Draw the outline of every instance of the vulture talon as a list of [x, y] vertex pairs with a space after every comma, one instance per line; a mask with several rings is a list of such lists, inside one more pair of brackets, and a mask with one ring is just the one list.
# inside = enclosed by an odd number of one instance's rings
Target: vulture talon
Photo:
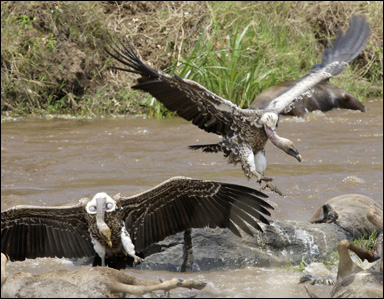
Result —
[[266, 190], [264, 189], [269, 188], [271, 191], [276, 193], [280, 195], [281, 197], [283, 194], [277, 187], [277, 186], [270, 182], [268, 182], [260, 189], [262, 190]]

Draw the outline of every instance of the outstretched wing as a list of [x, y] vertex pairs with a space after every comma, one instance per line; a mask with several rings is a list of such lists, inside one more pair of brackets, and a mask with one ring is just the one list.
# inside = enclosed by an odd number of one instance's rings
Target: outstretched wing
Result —
[[[126, 46], [119, 40], [120, 45], [114, 43], [114, 46], [110, 46], [110, 50], [105, 49], [107, 53], [126, 66], [128, 68], [113, 67], [116, 69], [142, 75], [138, 79], [138, 84], [131, 88], [148, 92], [158, 100], [164, 104], [166, 108], [172, 111], [176, 111], [178, 115], [189, 121], [203, 130], [221, 135], [229, 135], [232, 129], [231, 126], [234, 120], [234, 115], [241, 115], [244, 111], [231, 102], [220, 97], [194, 81], [175, 76], [171, 76], [160, 71], [155, 70], [146, 65], [137, 57], [128, 41]], [[246, 113], [251, 114], [248, 110]]]
[[272, 101], [270, 103], [266, 109], [269, 110], [273, 110], [277, 113], [280, 113], [288, 106], [299, 96], [315, 85], [324, 80], [337, 75], [345, 69], [349, 62], [353, 60], [364, 48], [368, 40], [370, 32], [370, 27], [364, 17], [354, 15], [351, 20], [349, 28], [345, 35], [343, 35], [343, 31], [339, 30], [338, 35], [335, 41], [332, 49], [326, 49], [323, 54], [322, 63], [315, 65], [309, 73], [304, 76], [285, 92], [280, 95]]
[[1, 252], [9, 256], [11, 261], [20, 260], [25, 260], [26, 258], [49, 257], [55, 257], [78, 258], [88, 256], [92, 256], [95, 254], [88, 231], [88, 227], [85, 221], [81, 205], [79, 204], [75, 206], [62, 207], [15, 206], [1, 213]]
[[248, 234], [253, 235], [247, 224], [261, 231], [262, 230], [255, 218], [266, 224], [270, 224], [262, 214], [270, 216], [268, 209], [274, 208], [263, 200], [267, 195], [248, 187], [238, 185], [209, 181], [192, 179], [184, 177], [174, 177], [143, 193], [127, 198], [121, 198], [122, 206], [125, 211], [126, 226], [129, 231], [137, 252], [141, 252], [150, 245], [164, 239], [168, 236], [193, 228], [214, 227], [229, 228], [236, 236], [241, 236], [236, 225]]

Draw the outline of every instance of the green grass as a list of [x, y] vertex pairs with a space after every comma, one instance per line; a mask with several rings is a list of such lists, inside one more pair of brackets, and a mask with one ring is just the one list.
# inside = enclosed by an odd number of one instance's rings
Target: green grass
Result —
[[108, 70], [108, 66], [117, 64], [104, 51], [106, 32], [117, 31], [118, 37], [127, 36], [145, 62], [150, 62], [152, 67], [196, 81], [215, 93], [243, 107], [247, 107], [261, 91], [282, 81], [298, 79], [316, 63], [320, 62], [323, 49], [330, 46], [329, 41], [335, 37], [336, 27], [344, 26], [353, 14], [364, 14], [371, 25], [371, 37], [362, 57], [357, 58], [348, 69], [330, 82], [361, 99], [371, 96], [382, 97], [382, 6], [377, 2], [301, 2], [241, 2], [237, 1], [215, 2], [169, 2], [137, 5], [134, 16], [130, 8], [134, 4], [109, 2], [60, 2], [56, 1], [16, 2], [2, 2], [1, 51], [2, 59], [1, 74], [2, 78], [1, 99], [2, 113], [25, 114], [61, 114], [96, 115], [145, 113], [159, 118], [173, 114], [147, 94], [134, 91], [129, 88], [134, 82], [134, 76]]
[[370, 234], [365, 234], [359, 238], [357, 239], [355, 239], [351, 242], [355, 245], [363, 248], [369, 250], [376, 248], [377, 240], [378, 236], [378, 232], [375, 230]]
[[298, 271], [302, 272], [308, 265], [308, 263], [314, 262], [323, 263], [327, 269], [331, 270], [333, 265], [339, 260], [339, 255], [337, 251], [335, 251], [328, 254], [330, 255], [326, 257], [327, 258], [310, 261], [306, 261], [304, 256], [302, 257], [302, 261], [298, 263], [299, 262], [295, 262], [291, 259], [288, 259], [286, 263], [285, 268], [287, 271]]
[[[249, 50], [244, 49], [244, 41], [247, 36], [248, 26], [241, 30], [236, 28], [231, 36], [221, 36], [216, 24], [214, 24], [213, 32], [215, 36], [209, 40], [206, 37], [207, 28], [194, 48], [191, 55], [181, 62], [174, 72], [178, 72], [181, 77], [193, 80], [199, 82], [209, 89], [242, 107], [250, 104], [249, 101], [253, 99], [257, 94], [260, 83], [267, 75], [273, 72], [273, 69], [268, 71], [263, 72], [259, 66], [263, 57], [257, 53], [251, 55]], [[223, 48], [218, 49], [216, 44], [222, 44], [226, 43]]]
[[[284, 23], [278, 22], [274, 19], [270, 20], [265, 16], [259, 14], [258, 18], [251, 18], [252, 13], [239, 12], [239, 4], [232, 2], [226, 2], [210, 6], [210, 17], [211, 23], [205, 28], [187, 57], [179, 58], [176, 54], [170, 57], [171, 66], [164, 71], [170, 74], [175, 74], [181, 77], [196, 81], [211, 91], [243, 108], [248, 107], [258, 94], [269, 87], [286, 80], [293, 80], [298, 79], [311, 69], [314, 64], [321, 62], [323, 48], [317, 46], [317, 41], [313, 31], [310, 27], [302, 29], [299, 34], [292, 32], [298, 29]], [[332, 83], [363, 99], [372, 94], [372, 85], [381, 78], [371, 78], [370, 82], [363, 79], [363, 74], [360, 66], [353, 65], [341, 75], [332, 79]], [[149, 97], [146, 104], [150, 107], [149, 114], [159, 118], [170, 114], [160, 103]], [[288, 4], [280, 4], [279, 9], [284, 10]], [[382, 95], [382, 89], [378, 89], [377, 92]], [[375, 77], [380, 72], [374, 71]]]
[[[287, 28], [283, 25], [278, 28], [277, 35], [273, 33], [273, 28], [262, 26], [253, 22], [244, 27], [234, 27], [229, 35], [224, 33], [216, 19], [215, 13], [211, 10], [211, 23], [205, 28], [191, 51], [189, 56], [177, 61], [174, 56], [170, 57], [171, 66], [164, 71], [170, 74], [176, 74], [180, 77], [193, 80], [222, 97], [231, 101], [241, 107], [248, 107], [259, 93], [270, 86], [274, 85], [286, 78], [299, 77], [304, 72], [296, 67], [302, 59], [307, 58], [315, 64], [313, 48], [308, 48], [307, 52], [298, 54], [292, 51], [292, 44], [287, 42], [288, 36]], [[166, 113], [166, 109], [159, 103], [150, 98], [148, 101], [150, 106], [154, 105], [156, 108], [152, 110], [157, 117]], [[296, 42], [307, 44], [311, 37], [306, 36]], [[264, 43], [259, 43], [258, 39]]]

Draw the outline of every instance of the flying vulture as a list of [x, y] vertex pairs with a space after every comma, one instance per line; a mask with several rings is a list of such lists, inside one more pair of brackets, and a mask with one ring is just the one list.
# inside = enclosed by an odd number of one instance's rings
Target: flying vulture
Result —
[[77, 205], [60, 207], [16, 206], [1, 212], [1, 252], [7, 255], [11, 261], [42, 257], [60, 257], [71, 258], [94, 257], [94, 265], [105, 265], [119, 269], [129, 266], [134, 266], [142, 261], [143, 251], [149, 246], [164, 239], [168, 236], [194, 228], [212, 227], [228, 228], [236, 235], [241, 237], [239, 228], [249, 235], [253, 235], [248, 225], [262, 231], [256, 219], [265, 224], [270, 223], [262, 214], [270, 216], [268, 209], [274, 208], [262, 199], [269, 197], [261, 192], [245, 186], [183, 177], [173, 177], [145, 192], [129, 197], [116, 196], [113, 198], [105, 193], [97, 193], [92, 199], [82, 198]]
[[264, 177], [264, 171], [266, 167], [266, 160], [264, 154], [264, 149], [268, 139], [276, 146], [288, 154], [296, 158], [300, 162], [302, 158], [295, 146], [290, 140], [278, 136], [275, 130], [278, 124], [279, 114], [290, 107], [296, 98], [320, 82], [342, 72], [347, 66], [363, 49], [369, 37], [370, 28], [364, 17], [353, 16], [348, 30], [345, 35], [340, 29], [332, 49], [325, 49], [321, 64], [316, 64], [311, 71], [304, 76], [287, 90], [276, 98], [264, 109], [242, 109], [231, 102], [213, 93], [194, 81], [175, 76], [171, 76], [160, 71], [154, 70], [142, 62], [135, 53], [128, 41], [124, 45], [120, 40], [106, 51], [126, 67], [113, 67], [116, 69], [133, 73], [140, 75], [136, 84], [132, 88], [148, 92], [168, 108], [205, 131], [215, 133], [222, 136], [222, 140], [215, 144], [206, 144], [189, 146], [193, 149], [201, 149], [205, 152], [223, 152], [229, 163], [235, 164], [240, 163], [244, 173], [248, 178], [255, 176], [258, 182], [265, 181], [267, 186], [272, 190], [282, 194], [271, 182], [271, 178]]

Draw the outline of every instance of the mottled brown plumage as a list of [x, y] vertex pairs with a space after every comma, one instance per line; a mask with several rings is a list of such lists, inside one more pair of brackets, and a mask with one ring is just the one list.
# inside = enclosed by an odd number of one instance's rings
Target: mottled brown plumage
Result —
[[[268, 197], [259, 191], [243, 186], [218, 182], [198, 180], [182, 177], [174, 177], [145, 192], [129, 197], [116, 196], [112, 198], [104, 193], [97, 193], [93, 199], [83, 198], [76, 206], [57, 207], [17, 206], [2, 212], [1, 219], [1, 251], [13, 261], [39, 257], [55, 257], [78, 258], [95, 256], [95, 252], [109, 267], [120, 268], [137, 264], [143, 260], [139, 256], [147, 247], [172, 235], [192, 228], [215, 227], [228, 228], [235, 234], [240, 237], [239, 229], [248, 234], [253, 235], [248, 225], [262, 231], [256, 219], [266, 224], [270, 224], [263, 215], [270, 215], [269, 209], [274, 209], [262, 199]], [[97, 258], [94, 265], [101, 261]]]
[[[314, 66], [312, 70], [275, 99], [271, 101], [267, 108], [263, 110], [243, 109], [213, 93], [194, 81], [166, 74], [151, 68], [142, 62], [135, 53], [129, 43], [124, 44], [120, 41], [106, 50], [109, 54], [123, 64], [126, 68], [114, 67], [116, 69], [138, 74], [137, 84], [132, 87], [149, 93], [162, 103], [166, 107], [205, 131], [218, 134], [223, 137], [222, 141], [216, 144], [195, 145], [190, 148], [196, 149], [200, 148], [207, 152], [213, 152], [222, 151], [229, 162], [235, 164], [240, 163], [244, 173], [248, 178], [255, 175], [259, 182], [271, 180], [262, 176], [266, 165], [265, 158], [259, 160], [265, 167], [259, 165], [254, 156], [263, 152], [268, 138], [276, 146], [301, 162], [301, 157], [293, 143], [289, 140], [278, 136], [275, 131], [278, 121], [279, 114], [299, 96], [318, 83], [342, 72], [351, 60], [355, 58], [363, 49], [369, 37], [369, 26], [364, 17], [353, 16], [348, 30], [345, 35], [340, 31], [332, 49], [328, 49], [324, 51], [322, 63]], [[278, 193], [278, 189], [271, 188]]]

